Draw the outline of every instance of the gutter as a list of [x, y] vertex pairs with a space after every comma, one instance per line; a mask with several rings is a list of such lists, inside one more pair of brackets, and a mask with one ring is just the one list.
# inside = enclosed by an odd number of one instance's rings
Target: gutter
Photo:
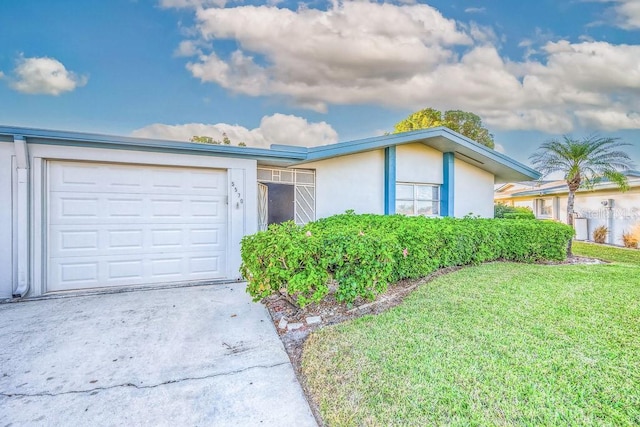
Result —
[[16, 257], [17, 271], [17, 286], [13, 292], [13, 297], [24, 297], [30, 289], [29, 272], [29, 165], [29, 161], [27, 143], [24, 137], [16, 134], [13, 138], [16, 157], [17, 169], [17, 188], [16, 195], [14, 200], [16, 204], [17, 230], [15, 238], [17, 247]]

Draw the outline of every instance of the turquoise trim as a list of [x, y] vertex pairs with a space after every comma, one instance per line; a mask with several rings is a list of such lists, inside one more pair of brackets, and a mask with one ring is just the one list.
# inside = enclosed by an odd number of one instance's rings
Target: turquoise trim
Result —
[[385, 158], [384, 159], [384, 169], [385, 173], [384, 178], [384, 213], [387, 215], [391, 215], [395, 214], [396, 192], [396, 146], [391, 146], [384, 149]]
[[455, 199], [454, 194], [455, 180], [454, 176], [455, 168], [455, 153], [451, 152], [443, 153], [443, 182], [440, 193], [441, 193], [440, 215], [446, 217], [454, 217], [454, 203]]

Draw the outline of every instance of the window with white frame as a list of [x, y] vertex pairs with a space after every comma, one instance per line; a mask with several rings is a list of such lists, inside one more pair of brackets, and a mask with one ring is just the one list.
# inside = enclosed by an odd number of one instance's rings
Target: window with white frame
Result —
[[537, 216], [543, 218], [551, 218], [553, 215], [553, 201], [550, 197], [546, 199], [537, 199]]
[[440, 213], [440, 186], [438, 185], [411, 183], [398, 183], [396, 186], [396, 213], [411, 216], [438, 216]]

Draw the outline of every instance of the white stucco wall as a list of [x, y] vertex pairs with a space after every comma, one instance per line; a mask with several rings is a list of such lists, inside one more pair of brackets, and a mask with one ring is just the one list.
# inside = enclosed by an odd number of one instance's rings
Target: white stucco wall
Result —
[[338, 157], [307, 164], [301, 167], [316, 170], [316, 218], [321, 218], [343, 213], [347, 210], [353, 209], [358, 214], [369, 213], [384, 214], [384, 150], [376, 150], [368, 152]]
[[11, 202], [12, 192], [12, 175], [13, 169], [12, 165], [13, 147], [13, 143], [4, 142], [0, 142], [0, 298], [7, 298], [11, 297], [12, 291], [12, 278], [13, 274], [12, 259], [12, 206]]
[[[38, 295], [43, 292], [45, 285], [43, 281], [46, 257], [44, 236], [46, 231], [46, 219], [42, 213], [46, 210], [44, 204], [46, 192], [46, 161], [65, 160], [72, 160], [143, 165], [160, 165], [182, 167], [198, 167], [218, 169], [226, 169], [228, 173], [229, 216], [227, 270], [229, 279], [239, 278], [240, 254], [240, 240], [243, 236], [257, 232], [257, 164], [256, 160], [217, 157], [213, 156], [150, 152], [82, 147], [73, 147], [37, 144], [28, 144], [31, 171], [30, 175], [31, 237], [31, 289], [29, 295]], [[0, 192], [2, 199], [0, 206], [0, 289], [0, 295], [11, 292], [11, 280], [5, 281], [8, 268], [10, 278], [12, 269], [10, 256], [4, 256], [7, 249], [7, 242], [12, 242], [10, 220], [4, 221], [5, 217], [11, 215], [10, 188], [6, 183], [8, 173], [11, 169], [6, 151], [12, 152], [14, 144], [0, 143]], [[232, 181], [237, 191], [230, 189]]]
[[[640, 224], [640, 188], [636, 188], [624, 193], [616, 191], [581, 192], [576, 195], [574, 210], [582, 216], [587, 218], [588, 231], [590, 240], [593, 240], [593, 232], [595, 228], [602, 225], [608, 227], [611, 239], [607, 242], [619, 245], [623, 245], [622, 234], [630, 232], [636, 225]], [[559, 215], [562, 222], [566, 222], [567, 197], [563, 195], [560, 199]], [[613, 209], [609, 209], [601, 204], [603, 200], [614, 199]]]
[[456, 158], [454, 164], [454, 217], [462, 217], [469, 214], [490, 218], [494, 217], [494, 175], [468, 163]]
[[426, 184], [442, 184], [443, 180], [443, 153], [437, 150], [420, 143], [403, 145], [398, 146], [396, 150], [396, 176], [397, 182], [423, 183]]
[[[574, 209], [580, 217], [587, 218], [588, 236], [589, 241], [593, 239], [593, 231], [599, 226], [606, 226], [610, 232], [607, 242], [618, 245], [623, 245], [622, 234], [631, 232], [636, 226], [640, 227], [640, 182], [631, 182], [632, 189], [624, 193], [616, 190], [581, 191], [576, 194]], [[567, 204], [568, 198], [566, 194], [558, 196], [550, 195], [541, 198], [553, 201], [553, 214], [551, 218], [563, 223], [567, 223]], [[526, 198], [506, 199], [507, 204], [531, 207], [535, 214], [540, 217], [539, 213], [534, 208], [540, 197], [532, 197]], [[603, 206], [602, 202], [611, 199], [615, 200], [612, 209]]]

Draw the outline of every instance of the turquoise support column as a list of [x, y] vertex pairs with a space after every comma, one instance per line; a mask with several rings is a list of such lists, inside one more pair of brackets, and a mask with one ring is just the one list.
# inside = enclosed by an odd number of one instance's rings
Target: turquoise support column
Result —
[[443, 183], [441, 189], [441, 210], [440, 215], [444, 217], [454, 217], [454, 178], [455, 156], [453, 152], [443, 153]]
[[386, 147], [384, 153], [385, 153], [384, 168], [385, 172], [384, 181], [384, 211], [385, 215], [390, 215], [395, 214], [396, 184], [396, 146]]

